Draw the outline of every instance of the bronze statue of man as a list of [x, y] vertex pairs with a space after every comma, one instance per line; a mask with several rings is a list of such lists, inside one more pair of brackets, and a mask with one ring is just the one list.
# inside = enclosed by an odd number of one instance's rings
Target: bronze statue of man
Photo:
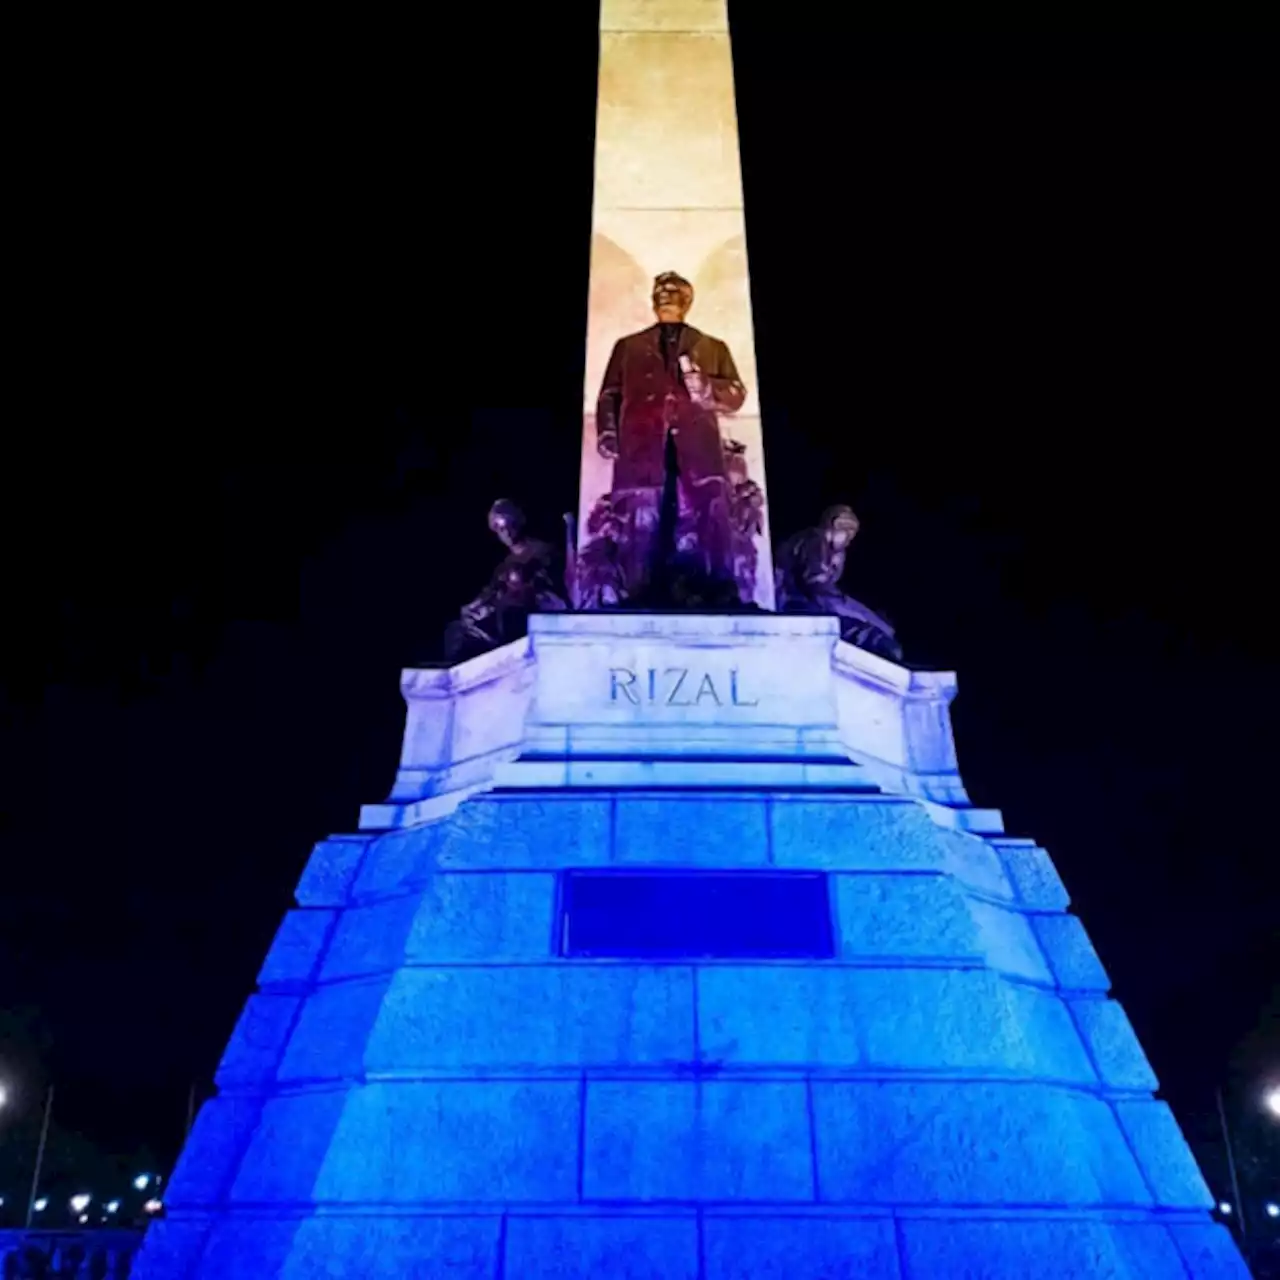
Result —
[[613, 462], [611, 502], [625, 524], [621, 548], [629, 597], [638, 597], [654, 573], [664, 486], [670, 491], [670, 460], [674, 458], [681, 523], [692, 529], [701, 570], [712, 578], [733, 581], [733, 559], [724, 447], [718, 417], [740, 409], [747, 394], [726, 344], [685, 323], [695, 293], [690, 282], [672, 271], [656, 277], [651, 294], [656, 324], [617, 340], [610, 357], [598, 397], [596, 423], [598, 452]]
[[488, 518], [489, 527], [508, 551], [480, 594], [461, 609], [459, 618], [448, 626], [445, 636], [446, 657], [453, 662], [504, 644], [525, 634], [530, 613], [566, 610], [563, 588], [554, 571], [555, 551], [551, 545], [526, 534], [525, 515], [518, 505], [501, 498], [492, 505]]
[[902, 648], [889, 621], [841, 591], [839, 585], [844, 569], [847, 550], [860, 529], [858, 517], [846, 504], [826, 509], [817, 527], [804, 530], [785, 541], [779, 549], [775, 561], [776, 606], [779, 612], [835, 615], [839, 619], [842, 639], [893, 661], [902, 661]]

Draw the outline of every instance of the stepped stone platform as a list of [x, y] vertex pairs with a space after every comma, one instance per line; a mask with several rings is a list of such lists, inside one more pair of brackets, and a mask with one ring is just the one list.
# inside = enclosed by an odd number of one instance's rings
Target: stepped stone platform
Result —
[[390, 800], [364, 809], [359, 832], [318, 844], [218, 1071], [218, 1095], [204, 1106], [133, 1273], [140, 1280], [433, 1276], [488, 1280], [612, 1277], [694, 1280], [1012, 1277], [1155, 1280], [1247, 1276], [1171, 1113], [1046, 851], [1004, 833], [999, 813], [970, 807], [958, 772], [949, 719], [951, 675], [909, 671], [841, 643], [830, 618], [562, 614], [534, 618], [529, 638], [449, 670], [406, 671], [407, 732]]

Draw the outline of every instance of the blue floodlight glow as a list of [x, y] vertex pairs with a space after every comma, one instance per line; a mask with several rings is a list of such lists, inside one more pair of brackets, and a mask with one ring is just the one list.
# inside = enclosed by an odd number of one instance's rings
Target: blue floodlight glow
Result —
[[[319, 843], [221, 1063], [180, 1160], [163, 1179], [141, 1173], [128, 1212], [148, 1224], [132, 1280], [276, 1280], [313, 1274], [324, 1258], [335, 1275], [600, 1278], [943, 1277], [1195, 1280], [1244, 1275], [1231, 1228], [1263, 1210], [1213, 1201], [1099, 959], [1047, 853], [1027, 839], [999, 836], [996, 811], [964, 811], [946, 723], [951, 677], [916, 670], [900, 680], [845, 645], [832, 665], [830, 618], [682, 614], [667, 637], [661, 615], [551, 614], [562, 642], [477, 659], [486, 680], [478, 709], [448, 671], [411, 672], [403, 796], [432, 794], [412, 823]], [[718, 664], [717, 691], [740, 661], [754, 707], [710, 700], [650, 725], [648, 705], [614, 706], [599, 676], [622, 664]], [[874, 792], [829, 757], [836, 693], [852, 698], [837, 727], [877, 763]], [[526, 713], [547, 717], [535, 745], [573, 746], [581, 719], [584, 758], [569, 765], [539, 753], [516, 760]], [[475, 761], [502, 757], [511, 777], [489, 790]], [[885, 756], [864, 721], [884, 724]]]

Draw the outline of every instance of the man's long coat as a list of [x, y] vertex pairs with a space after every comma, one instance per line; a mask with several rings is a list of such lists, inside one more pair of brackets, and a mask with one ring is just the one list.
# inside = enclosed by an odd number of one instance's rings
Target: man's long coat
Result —
[[[614, 463], [612, 490], [661, 487], [664, 482], [664, 452], [667, 427], [674, 427], [681, 477], [687, 484], [726, 474], [717, 413], [734, 413], [744, 402], [746, 393], [726, 344], [685, 324], [667, 364], [663, 355], [659, 323], [646, 329], [622, 338], [615, 344], [602, 383], [597, 406], [597, 435], [616, 434], [618, 453]], [[678, 365], [679, 355], [687, 355], [709, 381], [715, 407], [705, 407], [694, 402], [685, 387]]]

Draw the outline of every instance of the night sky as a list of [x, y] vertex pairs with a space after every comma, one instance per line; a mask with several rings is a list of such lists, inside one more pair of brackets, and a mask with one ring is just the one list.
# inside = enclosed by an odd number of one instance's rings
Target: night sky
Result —
[[[487, 5], [436, 31], [292, 31], [174, 36], [174, 57], [72, 75], [93, 109], [42, 108], [58, 144], [33, 164], [22, 320], [21, 403], [11, 393], [2, 470], [6, 642], [0, 722], [0, 1061], [16, 1097], [0, 1126], [0, 1192], [20, 1164], [46, 1082], [57, 1083], [56, 1129], [126, 1163], [173, 1160], [193, 1081], [203, 1094], [313, 844], [388, 792], [400, 744], [399, 669], [438, 656], [440, 632], [499, 558], [484, 519], [494, 497], [516, 498], [545, 537], [576, 504], [595, 91], [594, 7], [523, 5], [501, 31]], [[777, 539], [850, 500], [864, 521], [844, 585], [895, 621], [912, 664], [958, 671], [957, 748], [971, 798], [1048, 848], [1219, 1194], [1213, 1089], [1280, 1168], [1256, 1095], [1280, 1070], [1280, 875], [1272, 801], [1280, 780], [1275, 504], [1277, 235], [1273, 89], [1253, 80], [1258, 51], [1222, 37], [1138, 41], [808, 33], [732, 7], [772, 528]]]

